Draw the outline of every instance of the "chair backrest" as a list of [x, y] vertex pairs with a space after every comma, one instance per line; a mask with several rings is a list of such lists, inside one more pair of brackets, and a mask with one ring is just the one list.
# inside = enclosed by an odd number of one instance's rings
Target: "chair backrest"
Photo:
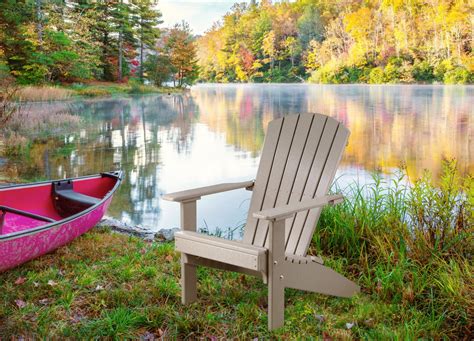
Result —
[[[268, 246], [268, 221], [254, 219], [252, 214], [258, 211], [326, 195], [333, 180], [349, 136], [349, 131], [343, 124], [332, 118], [321, 114], [301, 114], [287, 116], [270, 122], [267, 131], [249, 210], [243, 241], [247, 243], [259, 246]], [[321, 209], [314, 209], [298, 213], [292, 218], [286, 220], [285, 236], [286, 244], [286, 253], [305, 256], [307, 251], [319, 217]]]

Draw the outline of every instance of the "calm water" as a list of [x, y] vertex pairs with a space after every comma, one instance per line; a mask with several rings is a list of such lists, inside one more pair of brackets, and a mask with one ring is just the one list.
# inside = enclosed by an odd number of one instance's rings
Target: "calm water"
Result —
[[[319, 112], [335, 117], [344, 122], [351, 131], [351, 137], [338, 173], [339, 181], [343, 184], [356, 180], [368, 181], [371, 171], [379, 169], [387, 175], [403, 163], [411, 177], [419, 176], [425, 168], [438, 175], [442, 157], [457, 157], [464, 172], [473, 172], [474, 100], [474, 86], [363, 86], [275, 85], [200, 85], [183, 95], [163, 95], [36, 104], [31, 105], [30, 111], [68, 112], [82, 117], [81, 129], [69, 132], [64, 139], [52, 136], [32, 145], [31, 156], [26, 160], [9, 160], [0, 162], [0, 173], [4, 176], [55, 178], [70, 177], [121, 168], [125, 171], [126, 178], [109, 211], [110, 215], [130, 223], [149, 226], [155, 229], [179, 226], [179, 205], [161, 200], [162, 193], [221, 182], [254, 179], [267, 126], [273, 118], [303, 112]], [[198, 205], [198, 221], [200, 227], [228, 229], [239, 226], [245, 221], [250, 193], [243, 190], [203, 198]]]

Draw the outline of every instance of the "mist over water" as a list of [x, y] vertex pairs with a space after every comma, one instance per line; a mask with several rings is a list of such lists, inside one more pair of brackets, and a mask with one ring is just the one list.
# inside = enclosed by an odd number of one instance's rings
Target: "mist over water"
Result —
[[[150, 95], [146, 96], [29, 104], [28, 109], [32, 112], [64, 112], [81, 117], [81, 128], [69, 131], [64, 138], [53, 134], [34, 141], [28, 157], [0, 161], [0, 172], [4, 177], [37, 178], [51, 179], [91, 174], [114, 169], [124, 169], [125, 179], [109, 210], [109, 215], [132, 224], [139, 224], [159, 229], [179, 226], [179, 204], [162, 201], [161, 195], [167, 192], [225, 182], [246, 180], [255, 178], [267, 126], [270, 121], [281, 116], [307, 112], [316, 112], [329, 115], [345, 123], [352, 133], [337, 175], [341, 187], [355, 180], [370, 181], [370, 173], [377, 169], [388, 175], [402, 164], [406, 166], [410, 178], [416, 178], [427, 168], [436, 176], [440, 173], [441, 158], [458, 158], [461, 171], [472, 173], [474, 168], [473, 155], [474, 117], [474, 86], [398, 85], [291, 85], [287, 84], [257, 85], [206, 85], [194, 86], [190, 92], [180, 95]], [[244, 223], [251, 193], [244, 190], [240, 190], [203, 198], [198, 204], [198, 227], [209, 229], [235, 227]]]

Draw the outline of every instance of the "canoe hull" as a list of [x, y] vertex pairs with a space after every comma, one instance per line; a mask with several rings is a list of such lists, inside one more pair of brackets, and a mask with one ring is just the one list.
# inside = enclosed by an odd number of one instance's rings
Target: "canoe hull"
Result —
[[69, 243], [76, 238], [93, 228], [103, 217], [110, 203], [112, 198], [110, 198], [91, 212], [85, 215], [68, 222], [38, 233], [11, 240], [4, 241], [0, 245], [0, 272], [13, 268], [28, 261], [41, 256]]
[[13, 268], [28, 261], [41, 256], [69, 243], [76, 238], [93, 228], [102, 218], [106, 212], [112, 200], [113, 193], [120, 183], [120, 179], [117, 179], [117, 184], [98, 204], [82, 213], [78, 214], [67, 219], [60, 220], [52, 224], [48, 224], [47, 228], [37, 230], [23, 231], [21, 236], [15, 236], [12, 238], [0, 240], [0, 272]]

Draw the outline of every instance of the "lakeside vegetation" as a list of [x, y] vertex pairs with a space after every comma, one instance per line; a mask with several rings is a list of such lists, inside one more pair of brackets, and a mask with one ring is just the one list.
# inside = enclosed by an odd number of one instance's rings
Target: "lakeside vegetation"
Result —
[[474, 18], [471, 4], [465, 0], [365, 1], [300, 0], [292, 1], [253, 0], [248, 3], [238, 3], [217, 23], [197, 41], [201, 80], [216, 82], [299, 82], [305, 80], [317, 83], [428, 83], [465, 84], [474, 82], [474, 46], [472, 22]]
[[362, 293], [349, 300], [287, 289], [286, 318], [284, 327], [269, 335], [266, 326], [266, 286], [259, 280], [248, 276], [203, 268], [199, 268], [199, 302], [186, 307], [180, 304], [179, 269], [179, 256], [172, 243], [146, 242], [136, 238], [116, 234], [106, 230], [95, 230], [51, 254], [0, 275], [1, 290], [0, 295], [0, 337], [71, 337], [154, 338], [163, 336], [168, 338], [201, 337], [276, 337], [293, 338], [308, 335], [337, 339], [363, 338], [378, 339], [396, 339], [439, 338], [472, 339], [474, 296], [473, 267], [474, 180], [471, 176], [459, 177], [455, 161], [444, 161], [443, 174], [438, 185], [434, 185], [429, 173], [418, 179], [410, 190], [404, 185], [400, 174], [395, 174], [391, 187], [383, 186], [381, 179], [375, 174], [373, 184], [362, 187], [354, 184], [346, 190], [348, 198], [343, 204], [324, 209], [310, 249], [311, 254], [322, 254], [327, 265], [356, 281], [362, 288]]

